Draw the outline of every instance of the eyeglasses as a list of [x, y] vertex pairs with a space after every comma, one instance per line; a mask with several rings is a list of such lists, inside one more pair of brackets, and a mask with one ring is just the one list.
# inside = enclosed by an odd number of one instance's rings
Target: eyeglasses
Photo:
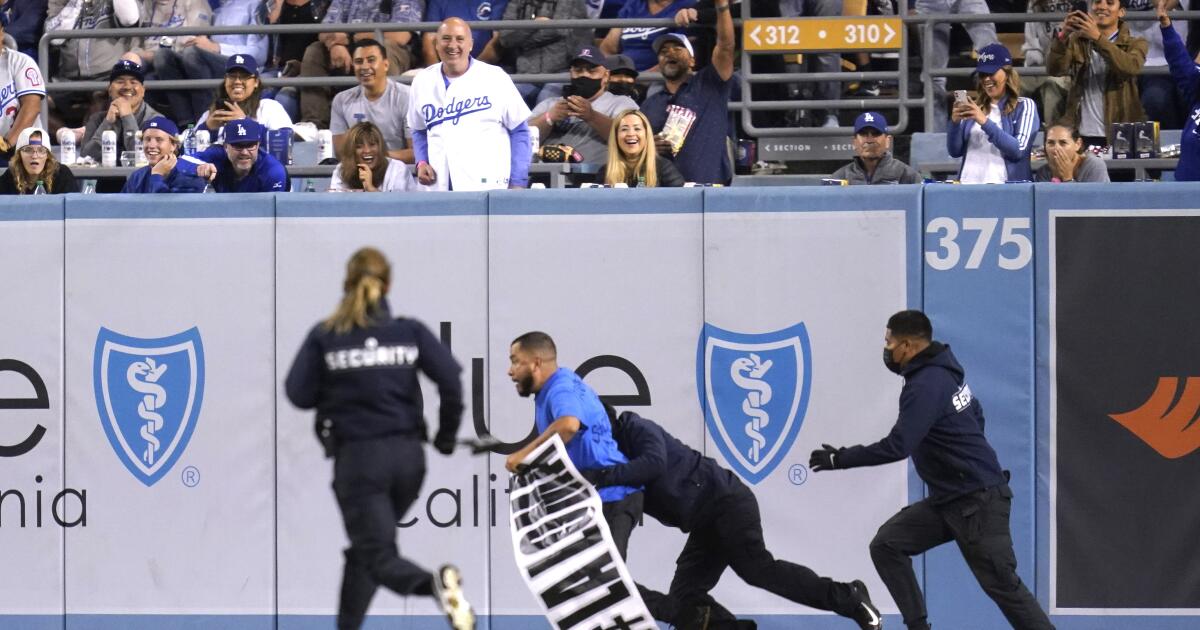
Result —
[[239, 151], [249, 151], [255, 149], [259, 146], [259, 142], [246, 142], [244, 143], [230, 143], [230, 145], [234, 150]]
[[26, 146], [21, 149], [22, 154], [32, 157], [44, 157], [49, 154], [49, 150], [44, 147], [30, 146]]

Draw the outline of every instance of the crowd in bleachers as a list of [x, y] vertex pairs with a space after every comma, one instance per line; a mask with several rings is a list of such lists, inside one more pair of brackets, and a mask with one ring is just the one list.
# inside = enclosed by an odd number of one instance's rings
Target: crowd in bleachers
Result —
[[[321, 156], [336, 166], [330, 189], [378, 191], [523, 186], [528, 180], [526, 158], [590, 165], [600, 184], [634, 186], [728, 184], [733, 176], [732, 141], [739, 123], [728, 114], [737, 86], [733, 21], [739, 2], [716, 0], [9, 0], [0, 7], [0, 24], [10, 42], [2, 64], [8, 91], [0, 124], [0, 155], [13, 162], [0, 192], [54, 192], [79, 186], [70, 168], [130, 161], [144, 166], [122, 186], [125, 191], [285, 190], [290, 187], [279, 152], [266, 150], [269, 139], [315, 142], [327, 129], [332, 141]], [[1001, 10], [1069, 14], [1060, 22], [1026, 22], [1019, 41], [986, 22], [964, 23], [976, 69], [973, 90], [947, 90], [945, 78], [935, 79], [936, 127], [946, 132], [947, 153], [962, 160], [957, 179], [967, 184], [1018, 181], [1092, 181], [1107, 173], [1095, 155], [1112, 144], [1119, 125], [1155, 119], [1164, 129], [1184, 127], [1176, 179], [1189, 179], [1195, 170], [1196, 73], [1183, 20], [1172, 23], [1163, 11], [1180, 8], [1180, 0], [1038, 0], [1003, 4]], [[798, 109], [780, 116], [781, 124], [835, 127], [854, 119], [854, 161], [834, 174], [850, 183], [909, 183], [916, 173], [894, 157], [884, 113]], [[818, 16], [897, 13], [896, 0], [774, 0], [753, 4], [753, 15]], [[174, 27], [345, 23], [346, 32], [173, 36]], [[34, 60], [41, 32], [137, 26], [160, 29], [149, 37], [52, 40], [46, 78]], [[438, 127], [445, 118], [456, 128], [479, 112], [478, 142], [498, 123], [495, 170], [476, 183], [477, 172], [456, 162], [482, 159], [468, 137]], [[674, 28], [554, 29], [556, 20], [597, 17], [671, 18]], [[870, 70], [870, 56], [824, 53], [789, 62], [788, 71], [836, 72], [843, 64]], [[916, 13], [989, 13], [986, 0], [909, 0]], [[353, 76], [358, 85], [267, 89], [263, 77]], [[946, 67], [956, 57], [950, 23], [934, 27], [930, 68]], [[837, 100], [844, 93], [842, 81], [787, 86], [787, 98]], [[479, 73], [491, 66], [511, 74], [568, 74], [568, 82], [506, 83]], [[217, 79], [217, 89], [145, 90], [147, 79]], [[105, 93], [45, 91], [45, 80], [107, 80]], [[357, 31], [355, 24], [443, 22], [439, 31]], [[477, 22], [502, 19], [544, 21], [538, 29], [482, 29]], [[451, 40], [469, 43], [459, 73], [450, 71]], [[42, 150], [64, 142], [79, 148], [61, 162]], [[414, 88], [429, 68], [442, 74], [423, 95]], [[858, 95], [879, 95], [878, 82], [861, 82]], [[1145, 66], [1169, 66], [1172, 75], [1142, 75]], [[1019, 68], [1044, 68], [1048, 76], [1020, 76]], [[637, 82], [645, 71], [661, 72], [661, 82]], [[1030, 158], [1039, 148], [1047, 164], [1034, 170]], [[50, 120], [39, 119], [44, 98], [50, 98]], [[511, 85], [519, 104], [509, 105], [506, 95]], [[468, 107], [450, 117], [441, 107]], [[456, 99], [469, 92], [478, 107]], [[1038, 132], [1044, 132], [1044, 147], [1033, 147]], [[412, 75], [414, 89], [399, 80]]]

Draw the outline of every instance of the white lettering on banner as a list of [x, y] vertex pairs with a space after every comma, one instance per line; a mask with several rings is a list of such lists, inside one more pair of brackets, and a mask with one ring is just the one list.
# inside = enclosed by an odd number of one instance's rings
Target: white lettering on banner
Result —
[[516, 562], [526, 583], [557, 630], [584, 628], [588, 630], [656, 630], [657, 626], [651, 618], [615, 545], [602, 512], [601, 502], [593, 487], [581, 477], [569, 460], [560, 438], [556, 436], [540, 446], [523, 461], [528, 470], [513, 476], [510, 497], [512, 534]]
[[960, 412], [967, 408], [971, 403], [974, 398], [968, 384], [964, 383], [960, 389], [952, 396], [952, 403], [956, 411]]
[[[1031, 220], [1026, 217], [1007, 217], [1003, 219], [997, 264], [1002, 269], [1011, 271], [1025, 268], [1033, 258], [1032, 243], [1028, 235], [1016, 231], [1031, 229]], [[937, 217], [928, 222], [925, 230], [927, 234], [942, 234], [938, 239], [938, 249], [933, 249], [925, 252], [926, 263], [935, 270], [946, 271], [957, 266], [961, 258], [960, 248], [956, 240], [960, 232], [959, 224], [955, 219], [948, 217]], [[962, 230], [973, 230], [979, 233], [964, 266], [965, 270], [980, 268], [999, 219], [995, 217], [968, 217], [962, 219]], [[1015, 256], [1006, 256], [1003, 248], [1006, 244], [1016, 246]], [[945, 254], [941, 254], [939, 250], [944, 250]]]
[[373, 337], [368, 337], [361, 348], [351, 348], [332, 351], [325, 354], [325, 358], [328, 369], [335, 371], [350, 369], [414, 365], [419, 357], [419, 349], [415, 346], [408, 345], [380, 346], [377, 340]]

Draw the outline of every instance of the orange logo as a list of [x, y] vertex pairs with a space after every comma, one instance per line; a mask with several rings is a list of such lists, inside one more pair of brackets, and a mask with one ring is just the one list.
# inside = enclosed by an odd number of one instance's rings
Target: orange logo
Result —
[[1150, 398], [1137, 409], [1124, 413], [1109, 415], [1141, 439], [1158, 453], [1169, 459], [1180, 458], [1200, 448], [1200, 424], [1197, 420], [1197, 413], [1200, 409], [1200, 377], [1188, 377], [1176, 403], [1176, 395], [1179, 389], [1179, 377], [1160, 377], [1157, 385]]

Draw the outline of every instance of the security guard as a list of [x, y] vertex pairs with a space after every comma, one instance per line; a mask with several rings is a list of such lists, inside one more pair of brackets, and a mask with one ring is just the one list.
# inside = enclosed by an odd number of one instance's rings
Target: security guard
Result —
[[909, 630], [929, 630], [925, 604], [909, 558], [952, 540], [956, 542], [979, 583], [1015, 629], [1053, 629], [1049, 619], [1017, 574], [1009, 523], [1012, 494], [995, 452], [985, 438], [983, 409], [965, 381], [964, 370], [947, 345], [934, 341], [931, 321], [921, 310], [906, 310], [894, 314], [888, 321], [882, 360], [888, 369], [904, 378], [898, 420], [887, 437], [871, 445], [836, 448], [827, 445], [811, 454], [810, 467], [817, 471], [879, 465], [899, 461], [911, 456], [919, 476], [929, 486], [929, 497], [902, 510], [881, 526], [869, 547], [873, 562], [896, 602]]
[[418, 370], [437, 384], [440, 400], [439, 424], [433, 444], [445, 456], [453, 452], [463, 409], [460, 367], [446, 347], [418, 320], [391, 316], [386, 298], [390, 282], [390, 266], [380, 251], [363, 247], [349, 259], [341, 303], [329, 318], [315, 326], [305, 340], [284, 383], [289, 400], [299, 408], [317, 410], [317, 430], [328, 455], [335, 458], [333, 487], [349, 538], [338, 616], [338, 629], [359, 629], [378, 584], [401, 594], [429, 595], [438, 598], [456, 630], [474, 628], [474, 616], [459, 587], [459, 571], [449, 564], [442, 567], [436, 576], [399, 555], [395, 540], [395, 526], [418, 496], [425, 473], [423, 399], [418, 380]]
[[859, 580], [843, 584], [818, 575], [809, 568], [775, 558], [765, 546], [759, 507], [754, 493], [731, 472], [677, 439], [657, 424], [632, 412], [624, 412], [613, 421], [613, 434], [628, 463], [581, 473], [598, 487], [617, 485], [645, 485], [644, 511], [664, 524], [690, 534], [679, 557], [668, 595], [638, 586], [653, 617], [684, 630], [719, 630], [756, 627], [752, 622], [740, 621], [708, 595], [728, 566], [748, 584], [801, 604], [823, 610], [829, 610], [854, 620], [862, 630], [881, 630], [882, 618], [871, 602], [865, 585]]

